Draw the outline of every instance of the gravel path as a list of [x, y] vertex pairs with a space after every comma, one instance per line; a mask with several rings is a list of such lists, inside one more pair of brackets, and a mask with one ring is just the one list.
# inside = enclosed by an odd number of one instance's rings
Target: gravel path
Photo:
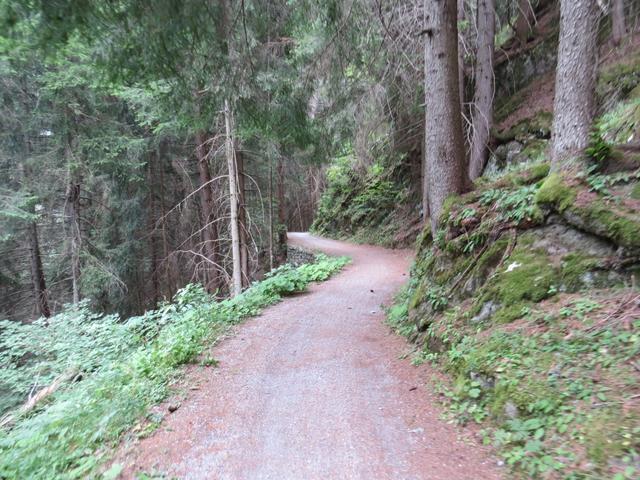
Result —
[[388, 331], [380, 303], [390, 303], [393, 293], [407, 280], [411, 253], [328, 240], [301, 233], [291, 233], [288, 240], [294, 245], [353, 258], [353, 262], [335, 277], [266, 310], [263, 314], [237, 328], [236, 334], [215, 347], [212, 354], [220, 362], [218, 368], [194, 369], [188, 373], [188, 383], [193, 388], [178, 410], [167, 417], [155, 434], [123, 449], [115, 460], [126, 464], [123, 478], [136, 478], [136, 472], [161, 473], [182, 479], [284, 480], [347, 479], [380, 480], [387, 479], [474, 480], [503, 478], [490, 455], [456, 428], [443, 422], [429, 385], [425, 386], [425, 367], [417, 368], [398, 358], [407, 348], [404, 340]]

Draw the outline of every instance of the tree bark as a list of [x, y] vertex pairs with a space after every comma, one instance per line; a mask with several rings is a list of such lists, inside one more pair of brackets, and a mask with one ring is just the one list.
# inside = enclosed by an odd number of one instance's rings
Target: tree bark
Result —
[[493, 64], [495, 29], [495, 0], [478, 0], [477, 7], [477, 27], [478, 33], [475, 76], [475, 89], [473, 107], [472, 124], [473, 132], [470, 153], [469, 176], [471, 180], [478, 178], [482, 173], [487, 160], [488, 152], [488, 143], [493, 120], [494, 77]]
[[240, 251], [242, 278], [242, 286], [247, 287], [250, 283], [248, 249], [248, 236], [247, 225], [246, 202], [245, 176], [244, 173], [244, 156], [238, 148], [236, 151], [236, 158], [238, 182], [238, 197], [239, 201], [238, 216], [240, 243]]
[[287, 262], [287, 223], [285, 197], [284, 174], [284, 163], [281, 155], [278, 159], [277, 168], [277, 181], [276, 190], [277, 188], [278, 216], [276, 254], [276, 262], [279, 266]]
[[593, 118], [597, 59], [597, 31], [599, 15], [596, 0], [562, 0], [560, 11], [560, 33], [555, 85], [554, 114], [552, 133], [552, 170], [558, 170], [572, 167], [588, 145]]
[[464, 186], [465, 171], [464, 166], [464, 153], [458, 82], [458, 46], [456, 0], [425, 0], [424, 6], [425, 14], [425, 152], [426, 169], [425, 174], [428, 185], [422, 186], [428, 193], [429, 205], [423, 207], [424, 211], [430, 210], [432, 234], [436, 233], [440, 214], [445, 200], [451, 194], [461, 193]]
[[41, 316], [48, 318], [51, 314], [47, 296], [46, 282], [42, 264], [36, 221], [29, 222], [28, 228], [31, 274], [36, 306]]
[[80, 195], [81, 189], [80, 184], [74, 181], [71, 171], [66, 193], [66, 203], [65, 207], [67, 224], [70, 231], [69, 237], [70, 241], [72, 284], [72, 289], [73, 303], [78, 303], [81, 297], [80, 286], [80, 277], [81, 273], [80, 266], [80, 256], [82, 244], [82, 238], [79, 221], [80, 211]]
[[157, 210], [155, 194], [157, 187], [156, 183], [155, 166], [157, 159], [157, 151], [153, 150], [149, 152], [148, 172], [149, 180], [148, 200], [149, 208], [149, 242], [151, 266], [150, 266], [152, 293], [152, 300], [154, 307], [160, 299], [159, 264], [159, 254], [157, 224]]
[[627, 30], [625, 18], [625, 11], [624, 0], [612, 0], [611, 10], [612, 28], [612, 37], [614, 45], [619, 45], [627, 34]]
[[269, 262], [270, 270], [273, 270], [274, 266], [275, 257], [274, 250], [274, 234], [273, 207], [273, 169], [272, 160], [273, 159], [269, 158], [269, 214]]
[[515, 26], [515, 35], [521, 45], [525, 45], [533, 32], [533, 27], [535, 20], [535, 15], [531, 0], [518, 0], [518, 14]]
[[217, 223], [214, 215], [215, 207], [214, 191], [210, 172], [208, 151], [206, 147], [207, 139], [207, 135], [203, 131], [196, 133], [196, 153], [200, 184], [199, 196], [200, 194], [203, 235], [203, 251], [205, 256], [208, 260], [208, 264], [206, 270], [206, 288], [208, 292], [213, 293], [220, 289], [221, 285], [221, 280], [218, 269], [221, 268], [219, 256], [218, 252], [219, 248], [219, 238]]
[[238, 219], [238, 184], [236, 162], [235, 154], [233, 145], [231, 112], [228, 100], [225, 99], [224, 111], [226, 136], [226, 154], [228, 170], [230, 197], [230, 224], [232, 247], [232, 258], [233, 270], [231, 294], [234, 296], [239, 295], [242, 291], [242, 273], [240, 253], [240, 241]]
[[[460, 108], [462, 113], [464, 110], [465, 91], [464, 84], [464, 58], [463, 39], [462, 35], [459, 31], [458, 36], [458, 84], [460, 100]], [[464, 4], [464, 0], [457, 0], [457, 18], [458, 24], [464, 21], [465, 17]]]
[[163, 266], [165, 278], [165, 286], [168, 293], [167, 297], [172, 298], [176, 288], [175, 272], [172, 272], [172, 269], [169, 254], [169, 244], [167, 236], [166, 220], [165, 197], [164, 155], [166, 144], [166, 140], [160, 140], [158, 145], [157, 154], [159, 170], [159, 203], [160, 209], [162, 230]]

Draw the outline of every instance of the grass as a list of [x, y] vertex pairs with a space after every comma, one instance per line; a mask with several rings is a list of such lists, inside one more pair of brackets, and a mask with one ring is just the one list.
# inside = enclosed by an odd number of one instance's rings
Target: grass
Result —
[[34, 410], [15, 419], [10, 429], [0, 429], [0, 479], [72, 479], [98, 476], [97, 469], [108, 458], [112, 447], [117, 445], [122, 435], [139, 421], [151, 406], [163, 400], [171, 391], [171, 384], [180, 374], [182, 365], [196, 362], [204, 349], [232, 325], [247, 317], [256, 315], [265, 307], [277, 302], [285, 295], [304, 290], [312, 282], [325, 280], [347, 263], [348, 259], [319, 256], [316, 262], [295, 268], [285, 265], [275, 270], [264, 281], [254, 284], [242, 294], [230, 300], [216, 302], [198, 285], [190, 285], [179, 291], [173, 301], [143, 315], [122, 321], [116, 317], [91, 313], [85, 304], [74, 307], [46, 322], [42, 319], [29, 325], [1, 322], [0, 362], [4, 367], [0, 380], [0, 392], [3, 396], [5, 409], [26, 396], [33, 385], [45, 385], [66, 372], [73, 372], [73, 381], [67, 382]]

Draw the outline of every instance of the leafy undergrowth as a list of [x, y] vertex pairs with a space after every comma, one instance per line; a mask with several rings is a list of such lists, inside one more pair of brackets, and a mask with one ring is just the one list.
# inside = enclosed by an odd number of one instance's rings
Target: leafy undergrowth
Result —
[[5, 416], [5, 428], [0, 428], [0, 479], [73, 479], [96, 475], [96, 468], [108, 457], [110, 448], [116, 445], [121, 435], [135, 424], [153, 404], [158, 403], [170, 393], [172, 383], [180, 373], [180, 366], [197, 360], [203, 350], [232, 325], [247, 317], [256, 315], [265, 307], [277, 302], [285, 295], [302, 291], [312, 282], [325, 280], [344, 266], [349, 259], [318, 256], [317, 262], [296, 267], [285, 265], [273, 271], [264, 281], [254, 284], [241, 295], [218, 303], [198, 285], [189, 285], [178, 292], [173, 301], [141, 316], [122, 320], [115, 316], [104, 316], [90, 312], [86, 304], [81, 304], [45, 321], [41, 319], [29, 325], [1, 322], [2, 339], [0, 345], [0, 391], [4, 412], [45, 386], [66, 380], [30, 411], [21, 413], [19, 408]]
[[636, 287], [640, 249], [640, 219], [634, 194], [638, 180], [638, 166], [632, 158], [627, 170], [607, 173], [606, 166], [613, 154], [598, 136], [590, 149], [593, 166], [582, 173], [549, 174], [544, 163], [508, 173], [497, 179], [482, 179], [471, 193], [449, 200], [440, 221], [442, 228], [433, 239], [428, 228], [421, 235], [410, 282], [388, 313], [389, 324], [422, 346], [414, 361], [431, 361], [449, 375], [451, 383], [443, 392], [453, 420], [462, 423], [473, 421], [485, 425], [484, 440], [496, 447], [517, 478], [552, 479], [638, 478], [640, 465], [640, 294]]
[[364, 171], [356, 165], [358, 160], [350, 149], [345, 154], [333, 160], [332, 164], [327, 171], [327, 187], [322, 195], [314, 223], [311, 229], [314, 233], [339, 239], [346, 239], [359, 243], [367, 243], [391, 246], [410, 244], [415, 238], [417, 231], [410, 232], [406, 239], [397, 235], [406, 231], [409, 224], [417, 224], [416, 208], [410, 204], [411, 191], [408, 160], [403, 156], [396, 158], [384, 158], [367, 167]]
[[[612, 478], [617, 480], [637, 478], [640, 471], [640, 312], [638, 292], [633, 290], [597, 290], [588, 295], [564, 294], [524, 312], [521, 319], [509, 325], [497, 325], [485, 330], [475, 329], [452, 312], [439, 323], [455, 332], [449, 349], [438, 352], [425, 347], [414, 361], [430, 361], [451, 375], [452, 383], [442, 390], [452, 420], [463, 424], [472, 421], [485, 425], [484, 442], [494, 445], [519, 478], [572, 479]], [[389, 322], [405, 334], [411, 333], [406, 320], [409, 296], [405, 292], [389, 313]]]

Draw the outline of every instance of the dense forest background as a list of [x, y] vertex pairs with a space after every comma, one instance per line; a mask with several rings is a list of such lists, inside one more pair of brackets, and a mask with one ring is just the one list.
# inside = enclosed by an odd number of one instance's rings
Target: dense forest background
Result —
[[[376, 225], [375, 215], [389, 214], [384, 204], [405, 206], [395, 223], [408, 226], [400, 244], [414, 238], [429, 209], [423, 186], [424, 92], [423, 3], [312, 2], [251, 4], [182, 2], [124, 2], [106, 6], [88, 2], [60, 1], [52, 2], [2, 2], [5, 33], [1, 38], [2, 98], [2, 175], [0, 316], [23, 321], [58, 312], [68, 303], [85, 299], [102, 312], [139, 313], [174, 294], [181, 287], [196, 280], [221, 297], [238, 288], [231, 279], [239, 276], [244, 287], [285, 260], [285, 230], [308, 230], [315, 217], [317, 230], [356, 209], [343, 230], [356, 229], [362, 220]], [[553, 71], [558, 27], [555, 2], [501, 2], [457, 5], [459, 81], [464, 126], [454, 144], [469, 152], [469, 179], [479, 176], [488, 161], [494, 106], [537, 76]], [[331, 160], [329, 175], [339, 176], [342, 167], [375, 184], [348, 206], [331, 200], [315, 214]], [[637, 5], [623, 5], [623, 28], [612, 24], [616, 9], [599, 24], [600, 38], [635, 30]], [[237, 186], [230, 190], [227, 146], [231, 149]], [[492, 11], [492, 22], [481, 24], [482, 12]], [[239, 258], [234, 266], [234, 228]], [[452, 190], [463, 190], [462, 180], [455, 180]], [[375, 173], [386, 164], [384, 179]], [[433, 179], [447, 177], [434, 171]]]
[[390, 324], [418, 344], [417, 362], [432, 361], [448, 372], [456, 385], [447, 393], [458, 421], [495, 422], [488, 438], [522, 478], [632, 478], [640, 471], [638, 405], [640, 209], [640, 1], [636, 0], [267, 0], [263, 1], [85, 0], [0, 0], [0, 316], [0, 359], [10, 365], [0, 379], [0, 478], [48, 478], [51, 469], [80, 477], [98, 466], [94, 453], [120, 437], [154, 403], [165, 397], [176, 367], [200, 357], [204, 345], [227, 326], [337, 270], [347, 261], [325, 259], [296, 269], [288, 262], [287, 231], [310, 231], [325, 236], [418, 250], [409, 283], [389, 312]]

